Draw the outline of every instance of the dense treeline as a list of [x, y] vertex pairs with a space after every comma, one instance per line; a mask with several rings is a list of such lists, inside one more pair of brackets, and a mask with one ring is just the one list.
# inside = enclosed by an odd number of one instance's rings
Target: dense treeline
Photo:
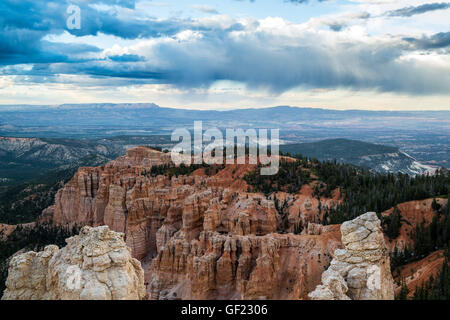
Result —
[[[446, 253], [446, 257], [444, 262], [436, 279], [432, 277], [427, 281], [416, 287], [414, 292], [413, 299], [418, 300], [446, 300], [450, 299], [449, 291], [450, 275], [448, 267], [448, 262], [450, 243], [450, 204], [447, 202], [446, 206], [441, 206], [437, 201], [433, 201], [433, 205], [434, 215], [432, 221], [427, 225], [424, 221], [416, 226], [414, 233], [414, 242], [411, 248], [407, 247], [402, 252], [395, 248], [391, 258], [391, 268], [394, 274], [399, 266], [422, 259], [439, 249], [444, 249]], [[397, 299], [407, 299], [409, 290], [402, 279], [402, 286]]]
[[450, 247], [450, 205], [448, 204], [442, 208], [440, 206], [434, 210], [435, 213], [431, 222], [428, 226], [423, 222], [416, 227], [415, 233], [414, 252], [419, 258], [424, 257], [430, 253], [438, 249]]
[[25, 223], [35, 221], [37, 217], [41, 214], [44, 209], [50, 206], [54, 203], [55, 194], [67, 181], [71, 179], [77, 168], [71, 168], [63, 170], [51, 172], [37, 181], [21, 185], [8, 187], [4, 192], [0, 193], [0, 223], [13, 224]]
[[77, 227], [73, 227], [72, 229], [50, 225], [37, 224], [32, 228], [18, 226], [7, 238], [0, 234], [0, 297], [5, 289], [5, 282], [7, 277], [8, 271], [9, 258], [15, 253], [23, 249], [27, 250], [40, 251], [47, 245], [52, 244], [57, 245], [60, 247], [65, 246], [65, 239], [70, 237], [73, 235], [78, 234], [79, 230]]
[[148, 176], [155, 177], [159, 175], [166, 175], [170, 177], [176, 176], [177, 177], [181, 175], [188, 175], [199, 169], [204, 169], [206, 175], [211, 176], [216, 174], [225, 167], [222, 165], [210, 165], [203, 163], [201, 164], [194, 164], [187, 166], [184, 164], [180, 164], [178, 167], [172, 164], [168, 164], [153, 166], [148, 171], [143, 173], [144, 175]]
[[244, 179], [249, 185], [253, 187], [253, 191], [260, 192], [268, 195], [274, 192], [282, 191], [292, 193], [297, 193], [303, 185], [312, 182], [310, 169], [311, 163], [305, 158], [299, 157], [294, 161], [290, 162], [281, 160], [277, 174], [270, 176], [264, 176], [260, 174], [260, 165], [252, 172], [246, 175]]
[[[410, 201], [442, 196], [447, 196], [450, 188], [450, 172], [446, 170], [440, 170], [434, 175], [420, 175], [413, 177], [406, 174], [377, 174], [365, 169], [346, 164], [342, 164], [335, 161], [322, 162], [317, 160], [298, 156], [294, 162], [281, 161], [279, 172], [272, 176], [261, 176], [258, 169], [244, 177], [247, 183], [256, 191], [262, 192], [269, 196], [272, 192], [283, 191], [294, 193], [299, 191], [302, 185], [315, 181], [316, 185], [314, 191], [315, 196], [331, 197], [333, 191], [339, 187], [344, 196], [343, 203], [335, 208], [329, 208], [325, 215], [324, 224], [339, 224], [352, 219], [368, 211], [381, 212], [389, 209], [400, 203]], [[394, 219], [390, 230], [395, 236], [395, 229], [399, 227], [399, 221]]]
[[448, 250], [450, 247], [450, 206], [448, 202], [443, 206], [439, 205], [436, 201], [433, 201], [434, 216], [431, 223], [427, 224], [423, 221], [415, 227], [414, 234], [412, 235], [414, 240], [412, 247], [407, 247], [402, 251], [400, 251], [395, 247], [391, 257], [391, 269], [395, 272], [397, 267], [415, 261], [419, 260], [424, 258], [433, 252], [440, 249]]
[[[393, 207], [399, 203], [415, 200], [420, 200], [434, 197], [447, 196], [450, 186], [450, 173], [446, 170], [440, 170], [434, 175], [419, 175], [415, 177], [400, 173], [396, 174], [374, 174], [363, 170], [355, 172], [348, 168], [341, 168], [337, 165], [334, 170], [326, 170], [326, 175], [319, 171], [318, 175], [324, 182], [327, 186], [339, 186], [344, 194], [344, 200], [342, 204], [337, 207], [328, 211], [325, 223], [336, 224], [352, 219], [365, 212], [372, 211], [380, 213]], [[328, 169], [334, 167], [327, 164], [319, 166], [320, 170], [324, 165]]]
[[394, 239], [398, 237], [400, 233], [401, 223], [402, 225], [401, 211], [397, 208], [399, 207], [395, 206], [392, 214], [389, 216], [383, 218], [383, 222], [384, 232], [388, 235], [390, 239]]

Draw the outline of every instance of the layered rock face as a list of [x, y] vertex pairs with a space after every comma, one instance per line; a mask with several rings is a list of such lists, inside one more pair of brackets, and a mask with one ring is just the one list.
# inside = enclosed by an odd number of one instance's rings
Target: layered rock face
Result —
[[146, 276], [150, 298], [155, 299], [296, 299], [302, 298], [320, 282], [320, 275], [330, 263], [333, 251], [341, 246], [339, 240], [340, 234], [337, 226], [333, 226], [321, 235], [268, 234], [263, 236], [223, 234], [216, 232], [203, 231], [197, 239], [187, 242], [183, 233], [179, 232], [165, 244], [158, 248], [159, 253], [153, 261], [150, 271]]
[[10, 262], [9, 275], [6, 283], [7, 287], [2, 298], [4, 300], [59, 300], [63, 299], [78, 300], [106, 300], [141, 299], [145, 298], [144, 272], [139, 261], [133, 258], [123, 239], [124, 235], [110, 230], [106, 225], [97, 228], [83, 227], [79, 235], [66, 239], [67, 246], [61, 249], [53, 245], [48, 246], [41, 252], [28, 252], [14, 256]]
[[351, 221], [345, 222], [341, 227], [342, 239], [345, 249], [336, 250], [330, 266], [322, 275], [322, 284], [307, 296], [314, 300], [390, 300], [394, 299], [394, 286], [390, 266], [389, 253], [385, 243], [379, 220], [376, 213], [369, 212]]
[[149, 174], [152, 166], [171, 163], [170, 155], [143, 147], [128, 150], [125, 156], [112, 161], [103, 167], [89, 168], [80, 168], [71, 181], [56, 194], [55, 205], [44, 211], [41, 220], [60, 225], [96, 226], [107, 225], [113, 230], [124, 233], [126, 244], [130, 247], [132, 256], [142, 261], [145, 272], [145, 279], [149, 297], [153, 299], [219, 299], [232, 298], [255, 299], [261, 298], [284, 299], [296, 299], [305, 297], [320, 281], [320, 276], [332, 259], [334, 250], [341, 247], [339, 227], [327, 227], [300, 235], [278, 233], [291, 232], [299, 222], [305, 225], [316, 220], [321, 207], [336, 203], [335, 199], [313, 199], [310, 188], [303, 189], [301, 194], [284, 199], [278, 194], [279, 201], [286, 202], [287, 225], [281, 214], [276, 210], [274, 201], [261, 194], [247, 192], [247, 185], [242, 177], [255, 168], [251, 165], [228, 165], [212, 176], [207, 175], [202, 168], [187, 176], [169, 177], [165, 175], [154, 177]]

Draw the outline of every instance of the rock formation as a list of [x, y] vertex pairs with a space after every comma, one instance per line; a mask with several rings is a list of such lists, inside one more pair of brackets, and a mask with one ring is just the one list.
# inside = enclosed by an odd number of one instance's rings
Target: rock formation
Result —
[[390, 263], [388, 251], [384, 239], [379, 220], [376, 213], [370, 212], [356, 218], [354, 220], [345, 222], [341, 227], [342, 239], [345, 249], [339, 249], [335, 251], [333, 259], [329, 268], [322, 275], [322, 284], [307, 296], [314, 300], [390, 300], [394, 299], [394, 291], [393, 280], [390, 268]]
[[289, 234], [300, 221], [305, 226], [310, 222], [317, 222], [320, 209], [337, 204], [338, 199], [313, 198], [311, 186], [302, 189], [301, 194], [292, 196], [277, 194], [277, 202], [285, 203], [286, 213], [284, 217], [275, 207], [274, 199], [267, 198], [262, 194], [248, 192], [248, 187], [242, 177], [256, 167], [251, 165], [228, 165], [214, 174], [207, 174], [206, 169], [199, 169], [189, 175], [172, 176], [164, 175], [155, 176], [150, 174], [152, 166], [170, 163], [170, 155], [143, 147], [128, 150], [126, 155], [108, 163], [105, 167], [80, 168], [71, 181], [56, 194], [55, 205], [44, 211], [41, 220], [51, 221], [57, 225], [99, 226], [108, 225], [112, 230], [124, 233], [126, 243], [130, 248], [133, 257], [142, 261], [148, 295], [151, 299], [218, 299], [235, 298], [254, 299], [258, 298], [289, 299], [304, 298], [320, 281], [320, 276], [331, 261], [334, 250], [342, 246], [338, 226], [324, 227], [317, 231], [300, 235]]
[[97, 228], [83, 227], [79, 235], [66, 239], [67, 246], [61, 249], [54, 245], [50, 245], [40, 252], [28, 252], [14, 256], [10, 262], [9, 275], [6, 283], [7, 287], [2, 298], [4, 300], [58, 300], [62, 299], [79, 300], [96, 300], [141, 299], [145, 298], [144, 273], [140, 262], [132, 257], [123, 240], [124, 235], [110, 230], [106, 225]]
[[152, 267], [146, 276], [150, 298], [155, 299], [170, 299], [174, 298], [189, 299], [298, 299], [302, 298], [320, 282], [320, 276], [322, 272], [330, 263], [333, 251], [341, 246], [339, 239], [339, 231], [336, 226], [320, 236], [284, 234], [269, 234], [264, 236], [220, 234], [216, 232], [202, 232], [197, 240], [187, 242], [182, 233], [178, 233], [162, 247], [153, 262]]

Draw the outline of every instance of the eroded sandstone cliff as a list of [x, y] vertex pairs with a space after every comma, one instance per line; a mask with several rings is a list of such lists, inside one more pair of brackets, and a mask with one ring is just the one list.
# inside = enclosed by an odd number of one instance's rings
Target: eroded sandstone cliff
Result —
[[153, 263], [147, 278], [151, 298], [156, 299], [188, 298], [201, 299], [301, 299], [320, 281], [320, 275], [330, 263], [333, 251], [340, 246], [338, 228], [334, 225], [321, 235], [268, 234], [263, 236], [223, 234], [215, 232], [202, 232], [198, 239], [189, 242], [185, 239], [183, 234], [179, 233], [163, 246], [158, 248], [159, 252]]
[[189, 175], [172, 176], [148, 174], [153, 166], [170, 163], [171, 156], [142, 146], [128, 151], [126, 155], [115, 160], [102, 167], [90, 168], [80, 168], [71, 181], [58, 192], [54, 206], [45, 210], [41, 219], [60, 225], [108, 225], [112, 230], [124, 233], [127, 246], [131, 248], [132, 256], [142, 261], [149, 298], [157, 299], [199, 298], [210, 299], [241, 298], [301, 299], [320, 282], [320, 275], [330, 263], [335, 249], [341, 247], [339, 229], [335, 226], [325, 227], [319, 231], [311, 232], [307, 230], [301, 235], [288, 234], [300, 223], [305, 226], [319, 219], [321, 208], [335, 205], [340, 199], [314, 198], [310, 187], [305, 186], [297, 195], [277, 195], [279, 201], [285, 203], [284, 213], [277, 210], [273, 199], [267, 198], [262, 194], [248, 192], [248, 187], [242, 177], [255, 168], [251, 165], [228, 165], [213, 174], [206, 174], [206, 169], [200, 169]]

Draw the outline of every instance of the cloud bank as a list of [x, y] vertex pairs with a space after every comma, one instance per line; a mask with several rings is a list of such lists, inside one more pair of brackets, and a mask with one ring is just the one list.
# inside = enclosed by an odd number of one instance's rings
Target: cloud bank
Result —
[[[204, 18], [160, 18], [149, 16], [136, 18], [137, 2], [130, 0], [100, 1], [75, 0], [70, 2], [80, 6], [82, 14], [82, 28], [78, 30], [67, 30], [66, 25], [68, 1], [26, 1], [4, 0], [0, 4], [2, 15], [0, 19], [0, 73], [6, 76], [29, 76], [27, 81], [50, 82], [58, 75], [87, 76], [97, 79], [108, 79], [109, 85], [140, 84], [168, 84], [181, 88], [207, 88], [222, 80], [238, 82], [250, 88], [267, 90], [278, 95], [294, 88], [325, 89], [377, 90], [381, 92], [397, 92], [415, 95], [424, 94], [448, 93], [450, 86], [449, 32], [411, 36], [371, 35], [348, 26], [353, 20], [370, 20], [372, 15], [366, 12], [355, 13], [339, 18], [323, 19], [315, 27], [309, 22], [294, 23], [281, 18], [269, 17], [264, 19], [236, 18], [222, 15], [212, 6], [198, 5], [193, 8], [209, 15]], [[69, 43], [48, 40], [49, 35], [67, 35], [76, 39], [108, 36], [135, 41], [129, 45], [116, 45], [107, 49], [80, 41]], [[395, 17], [406, 17], [449, 8], [450, 3], [434, 3], [389, 10], [385, 15]], [[290, 0], [296, 3], [306, 3], [306, 0]], [[329, 26], [325, 31], [321, 25]]]

